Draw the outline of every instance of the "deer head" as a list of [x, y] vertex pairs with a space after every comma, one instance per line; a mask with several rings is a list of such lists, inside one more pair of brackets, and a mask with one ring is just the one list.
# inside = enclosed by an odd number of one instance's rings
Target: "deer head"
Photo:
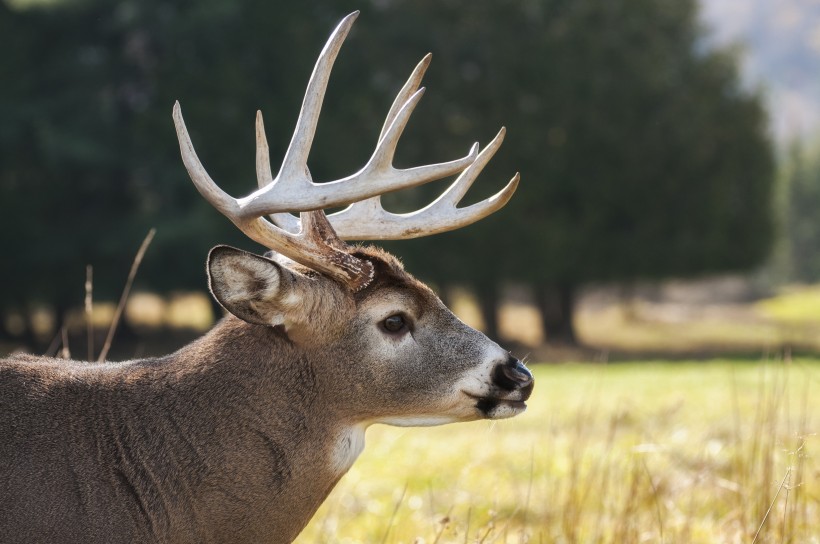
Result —
[[[424, 90], [418, 86], [431, 59], [429, 54], [418, 64], [391, 106], [371, 157], [358, 173], [326, 183], [314, 183], [306, 164], [332, 65], [358, 13], [354, 13], [341, 20], [322, 51], [311, 76], [292, 139], [275, 178], [272, 173], [261, 112], [256, 115], [256, 166], [259, 189], [243, 199], [230, 197], [212, 180], [196, 155], [177, 102], [173, 113], [183, 161], [198, 192], [248, 236], [271, 250], [267, 259], [226, 247], [214, 248], [208, 262], [211, 292], [227, 311], [246, 322], [279, 328], [299, 347], [343, 361], [343, 368], [334, 368], [332, 361], [322, 366], [337, 384], [361, 393], [345, 401], [351, 413], [367, 421], [400, 424], [433, 424], [472, 419], [509, 417], [521, 412], [532, 388], [532, 376], [521, 363], [477, 331], [461, 323], [425, 285], [406, 273], [394, 257], [378, 249], [349, 246], [343, 240], [396, 240], [423, 236], [463, 227], [498, 210], [510, 199], [520, 179], [518, 174], [496, 195], [465, 208], [455, 207], [502, 143], [505, 132], [503, 128], [482, 152], [475, 143], [465, 157], [448, 162], [399, 170], [392, 165], [396, 144]], [[406, 214], [393, 214], [382, 208], [379, 195], [459, 173], [458, 177], [439, 198], [421, 210]], [[341, 211], [326, 217], [324, 208], [349, 205]], [[362, 392], [362, 384], [370, 384], [371, 395]]]

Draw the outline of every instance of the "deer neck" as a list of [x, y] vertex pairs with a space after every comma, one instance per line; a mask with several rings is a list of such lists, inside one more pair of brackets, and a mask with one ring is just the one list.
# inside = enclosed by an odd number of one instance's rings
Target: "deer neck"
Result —
[[215, 533], [224, 528], [230, 541], [242, 542], [237, 527], [252, 541], [288, 542], [298, 534], [341, 477], [350, 467], [364, 446], [364, 426], [344, 423], [317, 405], [322, 387], [314, 371], [314, 360], [293, 346], [284, 335], [228, 317], [201, 339], [169, 357], [161, 366], [177, 379], [180, 411], [168, 410], [166, 416], [169, 440], [176, 441], [173, 451], [187, 464], [201, 467], [202, 471], [181, 471], [177, 474], [194, 474], [192, 480], [176, 487], [198, 490], [179, 502], [196, 501], [198, 507], [191, 510], [202, 520], [218, 513], [227, 519], [215, 520]]

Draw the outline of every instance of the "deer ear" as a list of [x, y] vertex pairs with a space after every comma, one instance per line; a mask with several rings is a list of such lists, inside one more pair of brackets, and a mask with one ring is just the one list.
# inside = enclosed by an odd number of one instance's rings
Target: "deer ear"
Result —
[[209, 253], [207, 265], [209, 287], [213, 295], [222, 307], [235, 316], [250, 323], [273, 326], [289, 322], [287, 303], [289, 292], [292, 292], [296, 282], [296, 273], [269, 259], [227, 246], [216, 246]]

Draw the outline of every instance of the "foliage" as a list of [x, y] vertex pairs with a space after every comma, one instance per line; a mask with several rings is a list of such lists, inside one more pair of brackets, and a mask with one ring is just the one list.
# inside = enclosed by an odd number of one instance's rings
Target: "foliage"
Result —
[[[133, 253], [150, 226], [158, 226], [159, 232], [139, 279], [157, 290], [202, 287], [204, 254], [216, 240], [248, 245], [238, 233], [195, 194], [179, 159], [170, 113], [174, 99], [180, 99], [204, 159], [227, 188], [239, 194], [253, 189], [253, 110], [240, 104], [289, 103], [277, 110], [290, 123], [316, 49], [305, 46], [304, 59], [290, 53], [284, 43], [301, 49], [305, 23], [329, 28], [337, 13], [317, 18], [314, 7], [287, 9], [291, 24], [274, 34], [269, 17], [254, 17], [256, 11], [271, 12], [267, 3], [180, 2], [87, 0], [11, 12], [4, 4], [0, 15], [5, 47], [17, 54], [3, 56], [2, 80], [11, 83], [0, 90], [3, 125], [0, 144], [0, 226], [15, 261], [0, 272], [14, 289], [3, 293], [0, 308], [43, 302], [59, 305], [80, 303], [86, 263], [95, 264], [95, 290], [98, 297], [112, 298], [122, 283]], [[318, 32], [310, 44], [322, 38]]]
[[[759, 301], [755, 305], [763, 314], [784, 323], [794, 324], [798, 328], [809, 328], [820, 321], [820, 286], [815, 285], [797, 289], [788, 290], [777, 296]], [[818, 339], [818, 330], [811, 330], [812, 339]]]
[[570, 2], [480, 2], [464, 14], [454, 2], [393, 2], [384, 22], [373, 27], [385, 37], [398, 32], [399, 21], [424, 18], [430, 47], [452, 71], [449, 77], [460, 87], [429, 93], [436, 116], [425, 151], [445, 149], [462, 134], [490, 135], [501, 123], [509, 126], [508, 142], [480, 187], [499, 186], [497, 174], [522, 170], [522, 185], [507, 210], [491, 220], [446, 238], [441, 277], [480, 285], [502, 277], [536, 283], [580, 282], [680, 276], [749, 268], [766, 258], [772, 235], [770, 196], [773, 176], [773, 163], [760, 99], [741, 90], [732, 56], [722, 51], [701, 51], [694, 2], [648, 0], [626, 3]]
[[[358, 169], [370, 154], [392, 97], [414, 65], [429, 49], [435, 56], [426, 81], [431, 86], [399, 147], [399, 166], [452, 159], [465, 153], [473, 137], [486, 143], [505, 122], [509, 130], [506, 144], [477, 183], [468, 200], [488, 196], [520, 169], [523, 181], [509, 208], [468, 229], [392, 247], [426, 278], [441, 283], [461, 282], [489, 291], [505, 280], [566, 284], [690, 274], [750, 267], [765, 257], [771, 235], [769, 204], [771, 161], [759, 99], [740, 90], [731, 56], [700, 48], [694, 0], [644, 0], [626, 3], [555, 0], [457, 2], [452, 0], [372, 1], [339, 57], [310, 161], [316, 181], [336, 179]], [[0, 228], [17, 258], [0, 272], [15, 295], [2, 294], [0, 309], [45, 300], [59, 305], [79, 302], [85, 264], [96, 265], [99, 295], [111, 297], [148, 226], [159, 229], [139, 279], [157, 290], [201, 287], [203, 255], [213, 243], [249, 244], [194, 192], [179, 161], [169, 111], [179, 98], [196, 147], [213, 177], [235, 196], [253, 190], [253, 112], [264, 109], [274, 163], [287, 144], [307, 77], [323, 40], [348, 6], [326, 2], [69, 0], [27, 9], [0, 8], [4, 47], [17, 53], [0, 60], [0, 78], [11, 83], [0, 88]], [[403, 210], [426, 203], [442, 184], [401, 197]]]
[[469, 229], [441, 237], [433, 260], [425, 241], [397, 249], [439, 282], [473, 285], [482, 297], [492, 299], [500, 279], [529, 283], [536, 288], [548, 339], [574, 340], [571, 302], [576, 286], [590, 282], [680, 277], [749, 269], [766, 259], [773, 235], [772, 203], [773, 159], [759, 96], [742, 91], [731, 52], [705, 49], [693, 2], [650, 0], [626, 3], [540, 1], [522, 2], [479, 2], [465, 14], [455, 2], [392, 2], [383, 23], [374, 27], [382, 39], [401, 32], [396, 21], [424, 19], [432, 49], [453, 69], [449, 81], [461, 84], [443, 93], [429, 93], [437, 116], [426, 140], [427, 153], [448, 148], [462, 134], [489, 134], [504, 122], [510, 128], [507, 144], [479, 185], [479, 194], [518, 168], [523, 174], [519, 192], [503, 212]]
[[820, 280], [820, 229], [818, 229], [817, 212], [820, 206], [820, 146], [812, 151], [810, 146], [794, 145], [790, 150], [784, 166], [783, 181], [786, 198], [782, 221], [785, 232], [786, 256], [789, 279], [804, 282], [815, 282]]
[[535, 366], [536, 386], [527, 412], [511, 421], [480, 422], [427, 429], [370, 428], [364, 453], [342, 480], [297, 542], [511, 542], [752, 542], [759, 529], [758, 542], [805, 542], [815, 534], [820, 486], [817, 461], [820, 365], [814, 359], [790, 362], [647, 362], [610, 365]]

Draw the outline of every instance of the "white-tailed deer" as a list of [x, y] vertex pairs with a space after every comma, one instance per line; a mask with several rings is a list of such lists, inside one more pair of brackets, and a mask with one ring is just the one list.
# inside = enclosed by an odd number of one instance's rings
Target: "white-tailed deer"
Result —
[[[322, 52], [310, 80], [295, 132], [278, 174], [272, 177], [261, 116], [256, 117], [258, 191], [236, 200], [217, 187], [196, 157], [177, 103], [173, 113], [184, 163], [199, 192], [250, 237], [273, 251], [269, 259], [224, 246], [211, 250], [207, 263], [210, 291], [230, 314], [203, 337], [169, 356], [118, 363], [93, 364], [18, 355], [0, 362], [0, 543], [288, 542], [294, 539], [363, 448], [365, 430], [370, 424], [421, 425], [511, 417], [523, 411], [534, 382], [526, 367], [491, 340], [458, 320], [426, 286], [408, 274], [394, 257], [376, 248], [345, 245], [344, 239], [400, 239], [430, 234], [470, 224], [503, 206], [516, 188], [517, 176], [496, 196], [460, 210], [455, 206], [502, 141], [503, 131], [479, 154], [475, 146], [466, 157], [450, 162], [397, 171], [391, 164], [396, 142], [423, 90], [418, 88], [429, 57], [418, 64], [390, 110], [371, 159], [356, 175], [314, 185], [305, 166], [331, 66], [357, 14], [341, 21]], [[422, 210], [403, 216], [382, 210], [378, 195], [458, 173], [458, 178], [440, 198]], [[327, 218], [321, 209], [346, 204], [351, 206]]]

